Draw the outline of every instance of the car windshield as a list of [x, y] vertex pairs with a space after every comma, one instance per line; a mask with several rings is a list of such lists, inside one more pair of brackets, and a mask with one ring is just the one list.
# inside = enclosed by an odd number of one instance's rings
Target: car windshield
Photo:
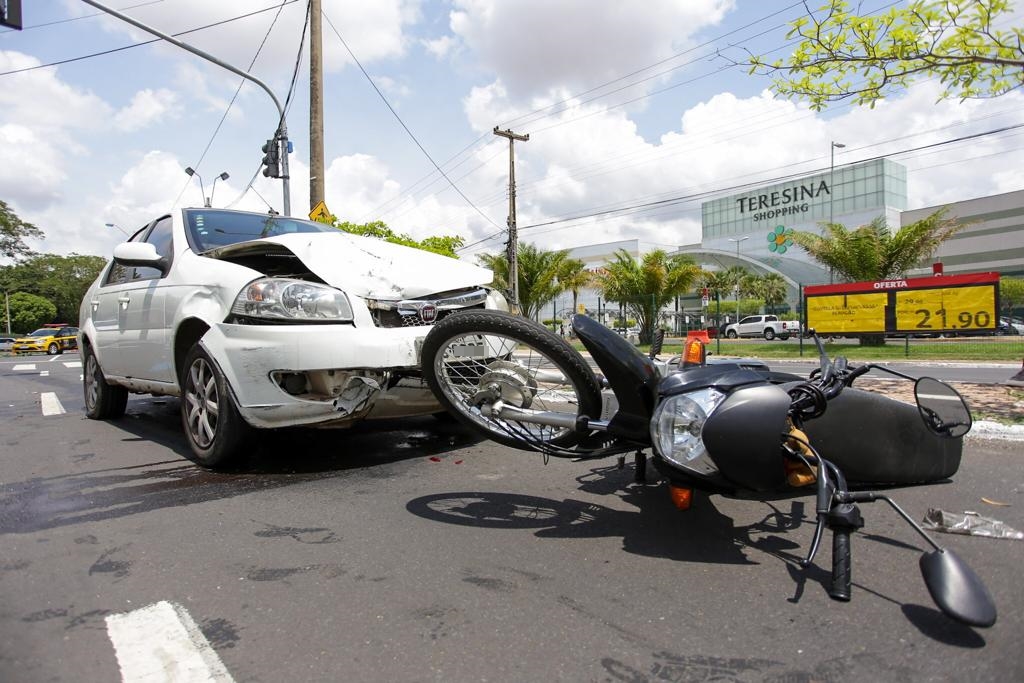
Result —
[[202, 252], [229, 245], [276, 235], [295, 233], [338, 232], [336, 228], [320, 223], [278, 215], [267, 215], [211, 209], [207, 210], [194, 209], [185, 212], [189, 232], [196, 250]]
[[32, 332], [29, 336], [37, 337], [42, 337], [51, 336], [55, 334], [56, 330], [52, 328], [42, 328]]

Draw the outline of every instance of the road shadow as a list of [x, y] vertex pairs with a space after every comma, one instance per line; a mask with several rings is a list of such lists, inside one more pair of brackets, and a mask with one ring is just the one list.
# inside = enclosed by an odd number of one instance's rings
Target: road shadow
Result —
[[[153, 443], [168, 450], [156, 461], [5, 482], [0, 489], [0, 535], [25, 533], [125, 517], [155, 510], [185, 506], [325, 479], [345, 477], [367, 479], [395, 476], [395, 467], [477, 443], [479, 439], [457, 424], [426, 417], [363, 423], [349, 430], [288, 429], [263, 432], [243, 464], [232, 472], [210, 472], [186, 459], [187, 446], [178, 421], [177, 400], [151, 402], [140, 410], [131, 410], [123, 417], [106, 424], [122, 433], [121, 442]], [[99, 463], [98, 454], [80, 452], [84, 444], [66, 453], [70, 463]], [[173, 454], [182, 459], [166, 458]]]

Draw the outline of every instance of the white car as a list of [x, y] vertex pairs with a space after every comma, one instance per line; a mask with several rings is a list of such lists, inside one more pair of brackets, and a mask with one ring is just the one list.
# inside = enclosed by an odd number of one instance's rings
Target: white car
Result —
[[129, 392], [180, 396], [183, 427], [195, 461], [209, 468], [223, 467], [240, 457], [254, 429], [305, 425], [343, 427], [364, 419], [430, 414], [442, 410], [419, 374], [421, 344], [434, 321], [454, 311], [471, 308], [508, 310], [504, 297], [488, 287], [493, 275], [489, 270], [432, 253], [346, 233], [320, 223], [277, 215], [195, 208], [158, 218], [113, 250], [113, 259], [86, 293], [81, 304], [79, 342], [87, 416], [95, 420], [123, 416]]

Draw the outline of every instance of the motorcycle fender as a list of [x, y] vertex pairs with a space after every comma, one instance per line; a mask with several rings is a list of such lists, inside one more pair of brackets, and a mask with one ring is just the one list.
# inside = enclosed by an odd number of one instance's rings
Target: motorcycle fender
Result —
[[830, 401], [823, 416], [805, 423], [804, 429], [816, 451], [839, 467], [850, 482], [886, 484], [910, 484], [946, 479], [958, 470], [962, 453], [962, 439], [943, 438], [928, 430], [921, 418], [916, 406], [889, 398], [881, 394], [847, 387], [841, 395]]
[[770, 384], [743, 387], [732, 393], [709, 417], [703, 426], [702, 439], [709, 455], [725, 478], [733, 482], [740, 488], [762, 491], [782, 488], [786, 482], [781, 445], [782, 436], [787, 430], [787, 413], [791, 400], [787, 392], [778, 386]]

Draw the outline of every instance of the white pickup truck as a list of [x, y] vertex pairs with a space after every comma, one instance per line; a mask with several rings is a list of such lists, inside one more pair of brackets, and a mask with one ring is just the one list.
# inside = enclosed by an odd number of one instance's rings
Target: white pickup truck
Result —
[[739, 322], [725, 326], [725, 336], [732, 339], [739, 337], [762, 337], [770, 341], [777, 337], [784, 341], [792, 335], [800, 335], [800, 322], [796, 320], [781, 320], [775, 315], [752, 315], [742, 318]]

